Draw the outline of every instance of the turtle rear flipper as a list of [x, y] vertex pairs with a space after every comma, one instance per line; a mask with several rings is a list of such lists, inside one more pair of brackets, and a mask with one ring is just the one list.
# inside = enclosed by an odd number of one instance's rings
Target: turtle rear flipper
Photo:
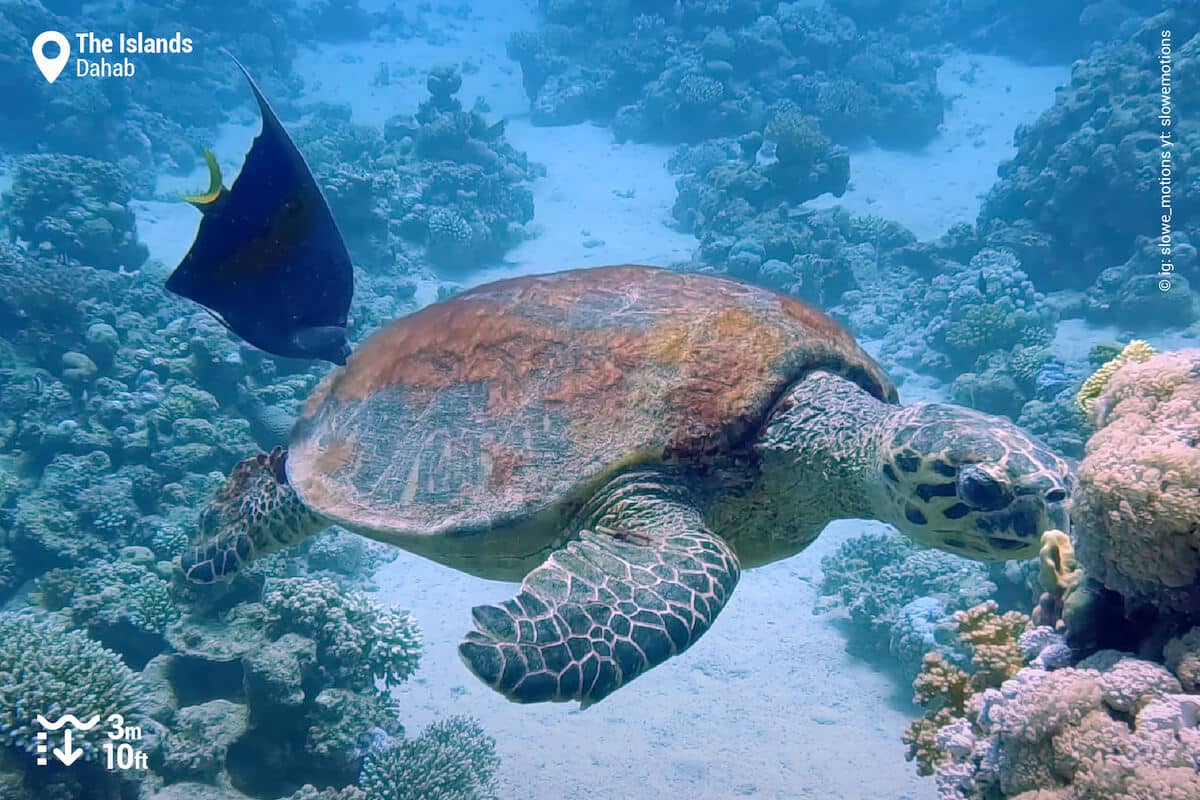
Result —
[[500, 604], [474, 607], [475, 631], [468, 633], [458, 650], [465, 663], [484, 682], [517, 703], [579, 700], [583, 707], [593, 704], [648, 670], [687, 649], [710, 627], [737, 583], [741, 567], [730, 546], [708, 529], [696, 508], [674, 487], [638, 482], [605, 493], [607, 513], [594, 516], [589, 528], [526, 577], [517, 596]]
[[200, 526], [205, 539], [181, 557], [180, 566], [188, 581], [205, 584], [231, 579], [241, 567], [259, 557], [307, 539], [328, 527], [328, 523], [305, 506], [287, 480], [285, 468], [287, 451], [277, 446], [269, 453], [261, 453], [238, 463], [231, 472], [226, 484], [200, 516]]

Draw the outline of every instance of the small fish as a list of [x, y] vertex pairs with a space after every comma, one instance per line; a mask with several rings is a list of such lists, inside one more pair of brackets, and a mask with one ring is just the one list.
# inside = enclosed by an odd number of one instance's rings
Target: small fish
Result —
[[39, 397], [43, 394], [45, 387], [44, 380], [40, 374], [34, 373], [31, 379], [32, 389], [35, 397]]
[[345, 330], [353, 291], [353, 273], [349, 254], [327, 203], [302, 156], [248, 71], [227, 52], [245, 76], [262, 112], [262, 130], [254, 140], [232, 189], [224, 187], [217, 159], [206, 147], [204, 154], [211, 182], [206, 192], [183, 197], [203, 213], [194, 243], [165, 284], [168, 290], [203, 305], [227, 329], [256, 348], [280, 356], [344, 364], [351, 353]]

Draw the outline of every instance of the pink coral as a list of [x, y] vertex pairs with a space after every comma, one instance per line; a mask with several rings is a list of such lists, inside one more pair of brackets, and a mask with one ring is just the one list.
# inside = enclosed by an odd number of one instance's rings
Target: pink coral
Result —
[[1195, 627], [1183, 636], [1170, 640], [1164, 648], [1164, 659], [1168, 668], [1173, 671], [1186, 692], [1200, 692], [1200, 627]]
[[997, 689], [988, 689], [974, 698], [972, 711], [974, 740], [971, 755], [952, 754], [934, 767], [939, 774], [954, 772], [956, 792], [940, 796], [976, 800], [1014, 796], [1024, 800], [1094, 800], [1098, 798], [1200, 800], [1200, 697], [1180, 693], [1179, 683], [1160, 665], [1113, 651], [1101, 651], [1072, 668], [1049, 672], [1026, 668]]
[[1200, 349], [1189, 349], [1157, 355], [1142, 363], [1129, 363], [1117, 370], [1096, 402], [1099, 428], [1087, 444], [1087, 454], [1079, 469], [1080, 482], [1074, 512], [1077, 556], [1088, 574], [1135, 603], [1152, 603], [1162, 608], [1190, 612], [1200, 609], [1200, 451], [1194, 444], [1200, 440]]

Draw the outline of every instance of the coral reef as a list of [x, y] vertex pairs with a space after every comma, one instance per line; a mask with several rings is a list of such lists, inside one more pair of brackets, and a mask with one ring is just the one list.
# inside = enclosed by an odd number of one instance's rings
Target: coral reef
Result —
[[1072, 667], [1053, 671], [1025, 667], [997, 688], [988, 688], [972, 699], [968, 715], [942, 728], [934, 744], [942, 760], [934, 765], [941, 798], [948, 800], [981, 800], [985, 798], [1049, 798], [1067, 800], [1106, 797], [1195, 799], [1200, 778], [1198, 713], [1200, 702], [1195, 695], [1181, 694], [1179, 681], [1163, 666], [1113, 651], [1101, 651]]
[[494, 786], [499, 760], [495, 753], [494, 742], [475, 721], [467, 717], [451, 717], [430, 724], [418, 737], [392, 741], [368, 754], [365, 760], [360, 785], [371, 800], [491, 800], [495, 797]]
[[905, 36], [874, 30], [859, 30], [850, 18], [825, 6], [796, 3], [752, 2], [731, 4], [687, 3], [654, 11], [623, 4], [586, 14], [546, 12], [547, 24], [535, 30], [516, 33], [509, 42], [509, 55], [520, 63], [535, 124], [570, 124], [589, 119], [611, 120], [616, 138], [692, 142], [761, 130], [771, 104], [790, 100], [838, 142], [870, 136], [887, 145], [908, 146], [928, 141], [942, 121], [944, 101], [934, 80], [937, 59], [915, 52]]
[[355, 261], [377, 277], [413, 274], [422, 261], [463, 271], [497, 258], [525, 236], [523, 225], [533, 219], [533, 202], [529, 184], [541, 171], [505, 140], [503, 123], [489, 123], [478, 110], [465, 111], [456, 96], [461, 86], [461, 76], [456, 68], [435, 69], [426, 79], [430, 94], [413, 115], [398, 115], [387, 120], [382, 131], [351, 123], [348, 107], [321, 107], [316, 118], [296, 130], [296, 139], [328, 197]]
[[1015, 346], [1035, 347], [1049, 341], [1056, 321], [1054, 314], [1036, 291], [1014, 254], [1005, 250], [984, 249], [974, 256], [963, 272], [943, 274], [934, 278], [925, 308], [931, 319], [929, 344], [948, 355], [952, 366], [964, 367], [975, 363], [979, 356], [994, 350], [1006, 350]]
[[963, 654], [946, 648], [954, 614], [975, 606], [998, 591], [986, 566], [937, 550], [922, 548], [893, 533], [867, 533], [843, 542], [835, 553], [822, 559], [823, 577], [819, 588], [820, 600], [813, 613], [844, 609], [853, 627], [856, 642], [868, 652], [891, 653], [909, 681], [916, 674], [926, 653], [935, 650], [955, 661]]
[[[73, 714], [84, 720], [98, 714], [104, 721], [112, 714], [119, 714], [136, 723], [142, 704], [142, 690], [137, 677], [117, 656], [81, 632], [71, 630], [58, 619], [0, 611], [0, 745], [21, 752], [32, 762], [37, 751], [36, 716]], [[100, 756], [101, 734], [78, 736], [77, 745], [84, 752], [83, 759], [94, 763]]]
[[406, 614], [377, 606], [361, 593], [342, 589], [328, 579], [289, 578], [269, 581], [261, 600], [271, 619], [269, 629], [272, 634], [298, 634], [315, 643], [317, 658], [323, 671], [328, 671], [336, 684], [358, 689], [370, 688], [377, 680], [386, 688], [400, 685], [415, 671], [420, 647], [420, 638], [412, 618]]
[[[1017, 155], [1000, 168], [1000, 180], [989, 193], [979, 214], [979, 230], [986, 235], [1003, 226], [1027, 221], [1039, 236], [1045, 237], [1044, 259], [1026, 262], [1042, 291], [1064, 288], [1082, 289], [1092, 285], [1109, 317], [1127, 313], [1111, 298], [1138, 297], [1135, 308], [1146, 309], [1187, 297], [1186, 290], [1176, 297], [1153, 297], [1158, 269], [1156, 258], [1149, 285], [1129, 284], [1128, 269], [1106, 277], [1104, 271], [1126, 263], [1139, 251], [1138, 238], [1147, 232], [1140, 221], [1160, 219], [1160, 151], [1158, 131], [1148, 129], [1144, 121], [1156, 119], [1159, 111], [1161, 28], [1173, 31], [1174, 80], [1184, 80], [1193, 70], [1200, 47], [1200, 27], [1190, 15], [1166, 13], [1149, 19], [1125, 42], [1102, 48], [1073, 67], [1071, 83], [1058, 91], [1055, 105], [1034, 123], [1017, 129]], [[1196, 112], [1179, 107], [1171, 136], [1171, 162], [1168, 166], [1174, 186], [1189, 185], [1198, 143], [1188, 116]], [[1171, 214], [1177, 219], [1194, 219], [1193, 199], [1177, 193]], [[1184, 246], [1196, 236], [1187, 223], [1176, 226]], [[1180, 306], [1167, 321], [1190, 319], [1191, 311]], [[1181, 285], [1183, 290], [1197, 275], [1190, 268]]]
[[904, 736], [908, 760], [916, 760], [920, 775], [931, 775], [945, 756], [939, 742], [945, 730], [969, 715], [973, 698], [985, 690], [999, 686], [1018, 673], [1027, 658], [1019, 640], [1031, 621], [1018, 611], [999, 614], [997, 604], [990, 600], [954, 614], [955, 638], [969, 653], [970, 665], [960, 666], [950, 662], [942, 653], [928, 653], [914, 682], [914, 701], [926, 709], [924, 716], [911, 724]]
[[131, 188], [118, 169], [110, 164], [86, 157], [55, 154], [28, 156], [18, 160], [11, 189], [4, 199], [3, 209], [12, 233], [33, 247], [57, 258], [102, 269], [136, 269], [148, 258], [147, 248], [138, 241], [130, 208]]

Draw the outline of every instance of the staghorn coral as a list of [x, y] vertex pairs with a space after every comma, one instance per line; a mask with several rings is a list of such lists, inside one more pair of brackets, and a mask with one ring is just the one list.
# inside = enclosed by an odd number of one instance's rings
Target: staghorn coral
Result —
[[1092, 419], [1099, 428], [1087, 444], [1087, 454], [1078, 470], [1079, 482], [1073, 514], [1076, 555], [1089, 577], [1123, 596], [1130, 606], [1153, 604], [1162, 613], [1196, 614], [1200, 606], [1200, 503], [1196, 500], [1200, 481], [1200, 458], [1194, 445], [1200, 435], [1200, 349], [1157, 354], [1144, 361], [1128, 360], [1114, 371], [1092, 406]]

